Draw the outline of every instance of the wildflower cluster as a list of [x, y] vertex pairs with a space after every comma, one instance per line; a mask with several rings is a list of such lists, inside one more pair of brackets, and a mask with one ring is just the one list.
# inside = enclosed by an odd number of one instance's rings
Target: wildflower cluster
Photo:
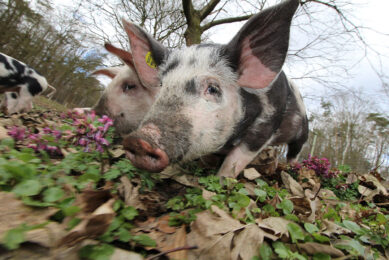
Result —
[[109, 136], [108, 132], [113, 131], [111, 127], [114, 121], [105, 115], [100, 118], [96, 117], [94, 110], [87, 114], [81, 114], [76, 111], [70, 111], [65, 115], [61, 116], [70, 119], [69, 124], [73, 126], [73, 130], [68, 133], [68, 137], [72, 138], [74, 144], [80, 146], [85, 147], [84, 151], [88, 152], [94, 149], [100, 152], [103, 152], [105, 147], [109, 146], [109, 142], [106, 138], [106, 136]]
[[23, 127], [14, 126], [8, 131], [8, 135], [12, 137], [18, 141], [28, 140], [27, 147], [36, 150], [34, 151], [39, 151], [43, 150], [47, 152], [52, 155], [62, 155], [60, 148], [56, 145], [61, 137], [62, 135], [61, 131], [53, 129], [47, 127], [43, 129], [42, 133], [34, 133], [27, 129]]
[[315, 171], [316, 175], [326, 178], [331, 178], [333, 177], [337, 174], [329, 169], [331, 166], [329, 160], [326, 158], [317, 158], [319, 157], [309, 155], [308, 159], [303, 161], [303, 165], [307, 168]]
[[15, 126], [8, 130], [8, 134], [16, 140], [28, 142], [27, 147], [34, 149], [36, 151], [45, 151], [52, 155], [62, 155], [61, 147], [65, 146], [74, 145], [84, 147], [85, 152], [96, 150], [103, 153], [105, 147], [109, 145], [113, 130], [112, 126], [114, 122], [109, 117], [105, 116], [98, 118], [93, 111], [88, 114], [81, 114], [74, 111], [70, 111], [67, 113], [60, 116], [67, 124], [58, 128], [52, 127], [46, 127], [37, 133], [23, 127], [19, 127]]

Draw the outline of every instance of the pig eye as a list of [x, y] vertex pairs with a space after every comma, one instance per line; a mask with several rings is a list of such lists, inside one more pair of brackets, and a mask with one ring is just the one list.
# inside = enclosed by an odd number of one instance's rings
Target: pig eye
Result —
[[123, 88], [123, 92], [129, 91], [130, 90], [136, 88], [136, 85], [130, 84], [124, 84], [122, 88]]
[[206, 94], [213, 95], [221, 96], [220, 95], [220, 90], [219, 86], [215, 83], [209, 83], [206, 90]]

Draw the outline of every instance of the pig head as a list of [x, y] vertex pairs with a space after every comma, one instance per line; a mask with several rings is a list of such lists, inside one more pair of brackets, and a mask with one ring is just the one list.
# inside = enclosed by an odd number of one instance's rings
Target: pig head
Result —
[[[307, 138], [308, 130], [308, 123], [302, 99], [297, 89], [288, 79], [282, 70], [288, 49], [291, 20], [299, 4], [299, 0], [288, 0], [264, 10], [250, 19], [227, 45], [203, 44], [192, 46], [185, 49], [168, 52], [145, 32], [134, 24], [126, 23], [125, 27], [130, 38], [131, 47], [134, 54], [134, 63], [141, 81], [151, 85], [160, 83], [162, 87], [158, 96], [137, 130], [126, 137], [123, 142], [128, 157], [136, 167], [155, 172], [161, 171], [170, 163], [190, 160], [213, 153], [225, 153], [226, 157], [218, 173], [219, 176], [236, 177], [255, 157], [266, 145], [288, 144], [288, 161], [294, 161]], [[147, 65], [144, 58], [151, 53], [158, 66], [158, 70]]]
[[112, 80], [105, 90], [97, 103], [92, 109], [95, 110], [98, 115], [107, 115], [114, 120], [114, 125], [117, 133], [121, 135], [126, 134], [136, 129], [152, 105], [159, 90], [159, 85], [151, 87], [145, 87], [140, 80], [135, 69], [131, 52], [120, 49], [108, 43], [105, 46], [106, 50], [115, 55], [123, 61], [124, 65], [116, 67], [111, 67], [97, 70], [92, 73], [94, 75], [104, 75], [110, 77]]

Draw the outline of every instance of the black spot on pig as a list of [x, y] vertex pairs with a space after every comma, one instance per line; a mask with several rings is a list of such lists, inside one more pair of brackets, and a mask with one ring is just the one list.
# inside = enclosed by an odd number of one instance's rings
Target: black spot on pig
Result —
[[28, 88], [28, 90], [32, 96], [34, 96], [40, 93], [43, 89], [42, 87], [37, 80], [37, 79], [30, 77], [25, 77], [23, 81], [27, 84]]
[[17, 94], [13, 92], [12, 94], [11, 92], [11, 96], [13, 99], [17, 99]]
[[194, 95], [198, 93], [196, 88], [196, 84], [194, 79], [192, 79], [187, 82], [186, 81], [185, 87], [185, 91], [190, 94]]
[[162, 73], [162, 76], [164, 76], [170, 72], [171, 71], [178, 67], [179, 63], [179, 60], [177, 59], [175, 59], [169, 63], [166, 67]]
[[8, 60], [4, 55], [0, 54], [0, 63], [4, 64], [5, 69], [9, 70], [7, 71], [12, 71], [13, 69], [9, 63]]
[[17, 69], [16, 70], [19, 75], [23, 75], [25, 71], [25, 67], [26, 69], [25, 65], [24, 65], [18, 61], [16, 60], [12, 60], [12, 62], [13, 66]]

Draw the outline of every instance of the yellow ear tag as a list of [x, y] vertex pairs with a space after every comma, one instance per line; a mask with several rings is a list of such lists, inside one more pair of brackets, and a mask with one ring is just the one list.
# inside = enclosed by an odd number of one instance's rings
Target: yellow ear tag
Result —
[[145, 57], [145, 60], [148, 66], [152, 68], [156, 68], [157, 66], [152, 56], [151, 52], [148, 52]]

